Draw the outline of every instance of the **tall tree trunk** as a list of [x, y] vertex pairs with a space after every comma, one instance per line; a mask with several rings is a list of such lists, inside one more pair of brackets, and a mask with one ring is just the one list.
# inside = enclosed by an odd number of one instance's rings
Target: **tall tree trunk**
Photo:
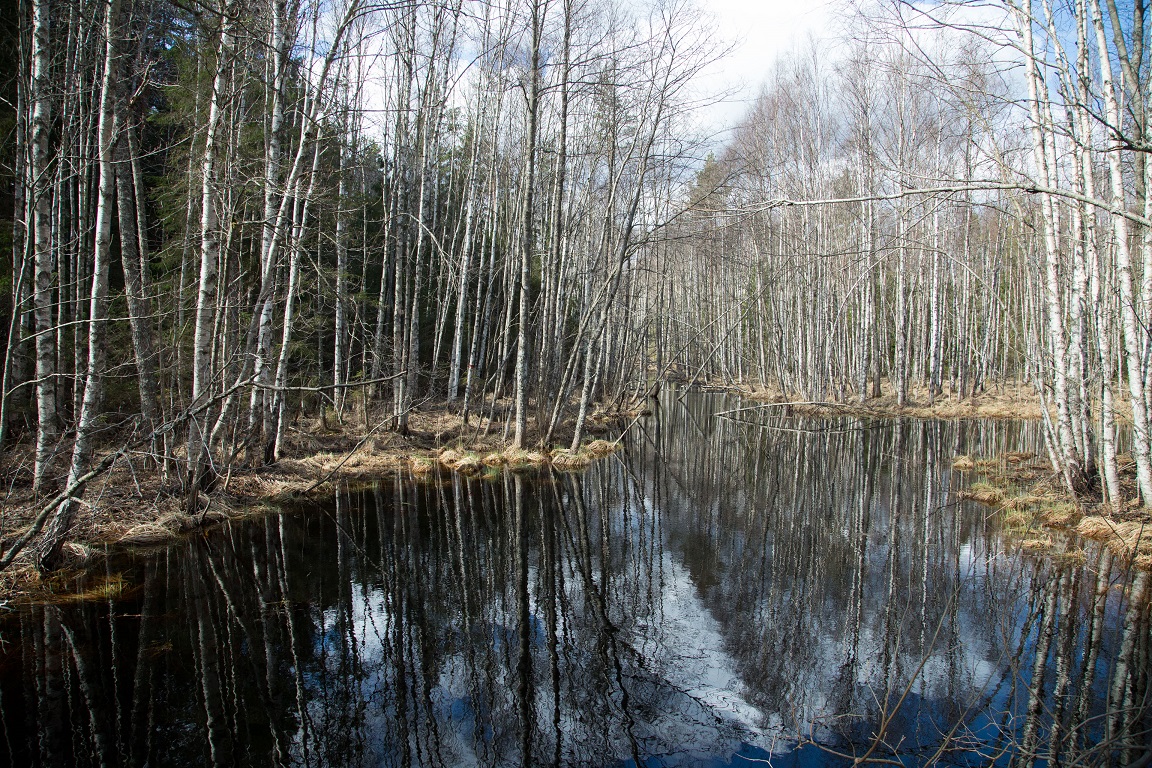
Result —
[[[217, 158], [219, 137], [224, 121], [224, 102], [232, 43], [232, 8], [225, 3], [217, 51], [216, 72], [213, 81], [201, 168], [201, 229], [200, 259], [193, 352], [193, 380], [191, 403], [194, 407], [203, 407], [210, 401], [214, 387], [212, 356], [220, 245], [218, 210], [220, 204], [217, 174]], [[198, 490], [210, 486], [216, 474], [210, 458], [209, 431], [209, 415], [201, 413], [189, 420], [187, 460], [189, 507], [195, 509]]]
[[[114, 95], [118, 77], [116, 55], [117, 26], [119, 19], [119, 0], [108, 0], [105, 5], [105, 58], [99, 110], [98, 147], [99, 179], [88, 327], [88, 355], [82, 403], [76, 430], [76, 437], [68, 480], [68, 487], [74, 487], [90, 467], [94, 439], [103, 402], [106, 359], [106, 335], [108, 279], [113, 210], [116, 188], [115, 147], [119, 126], [115, 116]], [[52, 570], [59, 564], [62, 547], [71, 527], [77, 505], [75, 499], [69, 499], [60, 506], [46, 531], [37, 555], [37, 566], [42, 570]]]
[[147, 293], [142, 264], [146, 262], [144, 247], [145, 243], [141, 241], [138, 223], [138, 210], [145, 202], [137, 198], [128, 137], [131, 128], [122, 122], [122, 133], [116, 145], [116, 194], [121, 251], [121, 262], [124, 275], [130, 327], [134, 350], [144, 431], [150, 431], [159, 426], [161, 419], [152, 326], [152, 305]]
[[536, 172], [536, 153], [541, 91], [540, 56], [545, 7], [539, 0], [533, 0], [531, 12], [531, 43], [527, 114], [527, 139], [523, 188], [523, 211], [520, 249], [517, 334], [514, 391], [515, 422], [513, 444], [517, 448], [523, 448], [525, 439], [527, 410], [526, 406], [527, 386], [530, 269], [535, 237], [534, 226], [534, 192]]
[[[1136, 310], [1138, 298], [1135, 294], [1127, 218], [1114, 213], [1112, 217], [1115, 241], [1116, 275], [1120, 291], [1121, 317], [1133, 427], [1132, 455], [1136, 464], [1138, 489], [1145, 507], [1152, 506], [1152, 459], [1149, 452], [1148, 415], [1145, 406], [1145, 396], [1141, 356], [1144, 332]], [[1121, 125], [1120, 107], [1114, 89], [1111, 64], [1098, 0], [1091, 0], [1091, 15], [1097, 38], [1098, 60], [1107, 118], [1111, 125]], [[1126, 205], [1123, 172], [1121, 162], [1122, 145], [1118, 136], [1110, 135], [1107, 156], [1111, 186], [1111, 206], [1113, 211], [1123, 211]]]
[[49, 186], [50, 179], [48, 158], [51, 126], [51, 68], [49, 0], [32, 0], [33, 19], [31, 64], [32, 70], [30, 99], [32, 111], [29, 175], [32, 212], [33, 252], [35, 277], [34, 302], [36, 362], [35, 367], [38, 417], [34, 474], [34, 487], [37, 492], [43, 491], [59, 442], [56, 366], [56, 330], [53, 320], [55, 262], [51, 237], [51, 220], [52, 202]]

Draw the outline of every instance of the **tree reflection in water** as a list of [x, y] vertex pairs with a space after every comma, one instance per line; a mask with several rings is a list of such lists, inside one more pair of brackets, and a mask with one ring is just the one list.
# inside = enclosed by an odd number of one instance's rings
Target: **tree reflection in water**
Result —
[[1105, 552], [1090, 548], [1087, 559], [1021, 557], [986, 509], [957, 500], [951, 455], [1014, 449], [1030, 439], [1017, 424], [802, 420], [768, 415], [749, 422], [714, 417], [728, 402], [717, 396], [669, 394], [657, 414], [632, 431], [628, 451], [579, 475], [515, 475], [473, 481], [448, 473], [419, 485], [404, 475], [305, 509], [242, 523], [166, 551], [110, 561], [91, 581], [105, 585], [109, 599], [23, 608], [5, 622], [0, 660], [1, 758], [15, 765], [726, 765], [738, 756], [785, 766], [901, 761], [904, 765], [1148, 765], [1150, 757], [1148, 577], [1116, 566]]

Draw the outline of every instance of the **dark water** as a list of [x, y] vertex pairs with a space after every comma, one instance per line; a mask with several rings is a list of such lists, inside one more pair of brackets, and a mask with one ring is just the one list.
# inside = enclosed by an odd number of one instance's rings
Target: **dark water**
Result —
[[113, 598], [18, 610], [0, 624], [0, 761], [18, 765], [392, 765], [787, 766], [849, 765], [853, 756], [902, 765], [1121, 765], [1141, 760], [1150, 735], [1148, 579], [1116, 566], [1097, 548], [1056, 560], [1023, 555], [985, 508], [956, 500], [965, 480], [949, 468], [953, 454], [990, 454], [1035, 442], [1019, 425], [793, 419], [745, 414], [748, 424], [711, 415], [734, 404], [722, 396], [691, 394], [633, 428], [626, 451], [576, 475], [506, 475], [470, 480], [448, 473], [427, 484], [399, 476], [320, 505], [238, 524], [167, 550], [115, 560], [93, 577]]

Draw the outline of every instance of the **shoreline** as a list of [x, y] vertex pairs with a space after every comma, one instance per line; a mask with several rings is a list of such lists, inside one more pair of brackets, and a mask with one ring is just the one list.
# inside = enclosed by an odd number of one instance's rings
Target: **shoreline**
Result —
[[756, 387], [745, 385], [731, 385], [725, 389], [757, 403], [780, 405], [796, 413], [816, 415], [849, 415], [894, 418], [907, 417], [911, 418], [951, 420], [962, 419], [1035, 420], [1043, 416], [1042, 405], [1032, 386], [1016, 382], [1000, 384], [962, 398], [948, 389], [934, 398], [929, 397], [928, 389], [921, 385], [909, 386], [904, 406], [899, 404], [896, 394], [888, 383], [884, 381], [879, 397], [869, 397], [862, 402], [855, 396], [846, 397], [843, 401], [827, 400], [812, 401], [793, 398], [778, 387]]
[[[216, 525], [279, 511], [286, 502], [334, 493], [341, 483], [370, 483], [407, 468], [417, 480], [429, 477], [437, 467], [472, 477], [550, 467], [559, 472], [580, 471], [618, 449], [618, 442], [606, 438], [620, 434], [636, 412], [596, 411], [588, 417], [582, 449], [512, 449], [504, 438], [504, 422], [482, 418], [465, 425], [459, 414], [439, 404], [411, 413], [409, 435], [364, 428], [364, 414], [349, 413], [339, 426], [316, 419], [290, 427], [283, 458], [269, 466], [235, 467], [222, 474], [211, 493], [199, 493], [197, 513], [187, 514], [188, 497], [162, 478], [157, 467], [126, 460], [89, 482], [65, 547], [66, 567], [42, 576], [33, 565], [29, 545], [5, 571], [0, 571], [0, 606], [76, 599], [77, 590], [87, 573], [104, 558], [119, 551], [167, 546]], [[39, 507], [31, 492], [27, 456], [29, 445], [11, 448], [5, 464], [17, 466], [6, 471], [2, 539], [6, 545], [26, 530]], [[554, 436], [554, 445], [570, 443], [572, 424], [566, 424]], [[539, 434], [530, 434], [529, 445], [539, 441]]]
[[[1123, 562], [1145, 571], [1152, 571], [1152, 509], [1141, 506], [1137, 498], [1133, 462], [1121, 456], [1121, 483], [1127, 503], [1116, 509], [1104, 503], [1096, 492], [1074, 498], [1062, 488], [1044, 457], [1010, 452], [1001, 456], [974, 457], [962, 454], [952, 457], [953, 469], [969, 477], [969, 486], [959, 493], [961, 498], [983, 504], [1000, 517], [1005, 532], [1025, 552], [1060, 559], [1077, 558], [1081, 553], [1066, 550], [1056, 533], [1098, 542]], [[1032, 386], [1016, 382], [1001, 384], [962, 399], [947, 390], [930, 403], [926, 386], [909, 387], [907, 401], [902, 407], [888, 383], [884, 381], [881, 396], [864, 401], [796, 401], [777, 388], [755, 388], [739, 385], [717, 385], [713, 388], [735, 393], [761, 407], [777, 406], [791, 413], [824, 417], [845, 415], [875, 418], [1038, 420], [1044, 416], [1042, 403]], [[1125, 404], [1118, 404], [1117, 420], [1123, 424], [1131, 419]]]
[[[577, 454], [562, 448], [513, 450], [506, 445], [503, 421], [475, 420], [470, 426], [442, 403], [411, 413], [409, 435], [363, 428], [374, 419], [351, 411], [340, 425], [318, 419], [291, 426], [285, 441], [285, 458], [270, 466], [237, 467], [224, 474], [211, 494], [201, 494], [196, 514], [187, 515], [187, 497], [164, 484], [157, 470], [127, 461], [90, 483], [66, 550], [69, 563], [59, 572], [40, 576], [26, 551], [0, 577], [0, 604], [73, 598], [79, 578], [105, 555], [125, 549], [163, 547], [218, 524], [276, 512], [292, 500], [333, 493], [340, 483], [370, 483], [407, 468], [417, 480], [431, 477], [439, 467], [473, 478], [548, 466], [559, 472], [578, 471], [615, 450], [619, 443], [602, 438], [622, 434], [640, 411], [596, 412], [587, 421], [587, 438]], [[1051, 471], [1040, 457], [1017, 455], [998, 457], [953, 456], [953, 469], [971, 478], [961, 497], [984, 504], [1001, 517], [1007, 533], [1021, 534], [1021, 549], [1058, 556], [1051, 531], [1063, 531], [1101, 542], [1117, 555], [1146, 570], [1152, 570], [1152, 514], [1132, 502], [1115, 513], [1093, 498], [1071, 498], [1051, 480]], [[698, 387], [739, 395], [749, 410], [777, 406], [792, 414], [818, 416], [854, 415], [880, 418], [1033, 420], [1043, 416], [1039, 399], [1029, 387], [1018, 384], [1006, 385], [960, 400], [946, 394], [928, 405], [924, 388], [911, 389], [905, 406], [899, 406], [890, 390], [863, 403], [794, 401], [777, 390], [707, 383]], [[4, 540], [12, 540], [27, 524], [36, 508], [28, 487], [21, 489], [19, 479], [6, 478], [9, 489], [5, 503]], [[570, 443], [571, 424], [555, 436], [554, 443]]]

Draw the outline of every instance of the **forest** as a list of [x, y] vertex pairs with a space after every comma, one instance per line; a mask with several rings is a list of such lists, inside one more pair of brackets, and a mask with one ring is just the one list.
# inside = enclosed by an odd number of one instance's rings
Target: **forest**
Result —
[[4, 517], [0, 569], [31, 553], [39, 569], [57, 568], [88, 484], [117, 465], [160, 476], [165, 493], [195, 505], [234, 469], [274, 464], [287, 454], [286, 433], [304, 415], [406, 435], [414, 412], [433, 407], [494, 425], [511, 447], [581, 446], [592, 409], [628, 411], [667, 380], [740, 386], [791, 401], [861, 403], [891, 391], [900, 407], [915, 399], [955, 400], [1022, 383], [1041, 399], [1047, 458], [1066, 490], [1114, 505], [1152, 504], [1152, 460], [1147, 429], [1152, 398], [1152, 203], [1148, 129], [1149, 22], [1143, 0], [870, 1], [845, 4], [833, 32], [767, 64], [759, 94], [725, 141], [711, 137], [700, 116], [725, 95], [709, 92], [702, 73], [724, 56], [703, 8], [685, 0], [334, 0], [17, 0], [4, 5], [0, 115], [0, 329], [5, 334], [0, 400], [0, 471], [8, 510], [21, 499], [29, 514]]

